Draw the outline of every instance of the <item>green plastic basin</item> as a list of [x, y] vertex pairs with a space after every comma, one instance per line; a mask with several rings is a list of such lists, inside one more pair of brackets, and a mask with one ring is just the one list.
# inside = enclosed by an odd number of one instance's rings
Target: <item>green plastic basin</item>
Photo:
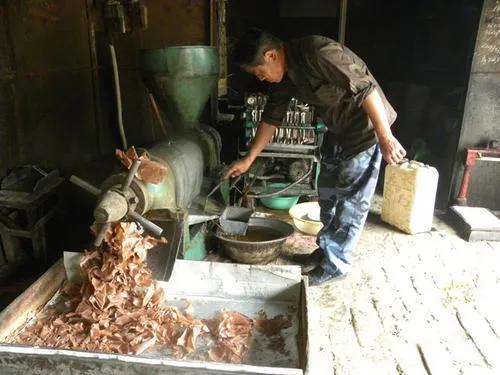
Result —
[[[300, 196], [293, 196], [282, 195], [278, 196], [260, 198], [261, 203], [268, 208], [280, 210], [288, 210], [298, 202]], [[271, 193], [281, 189], [288, 185], [287, 183], [271, 183], [268, 187], [263, 193]]]

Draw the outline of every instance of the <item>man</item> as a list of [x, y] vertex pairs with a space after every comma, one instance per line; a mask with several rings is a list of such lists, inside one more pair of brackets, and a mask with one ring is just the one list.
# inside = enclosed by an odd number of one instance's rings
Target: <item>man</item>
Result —
[[320, 36], [305, 37], [285, 43], [269, 33], [256, 29], [251, 29], [244, 34], [234, 48], [234, 61], [244, 70], [260, 79], [273, 83], [269, 98], [252, 145], [244, 158], [231, 164], [224, 178], [239, 176], [246, 172], [259, 154], [268, 144], [286, 112], [289, 100], [292, 96], [316, 107], [316, 111], [326, 124], [328, 128], [322, 150], [321, 168], [318, 182], [319, 202], [321, 209], [321, 220], [324, 225], [317, 238], [318, 249], [306, 256], [295, 256], [304, 264], [318, 264], [308, 273], [310, 285], [318, 285], [345, 275], [350, 271], [352, 254], [365, 222], [378, 177], [382, 157], [389, 163], [398, 163], [407, 153], [393, 135], [390, 128], [396, 117], [396, 113], [386, 99], [380, 87], [361, 59], [344, 46], [328, 38]]

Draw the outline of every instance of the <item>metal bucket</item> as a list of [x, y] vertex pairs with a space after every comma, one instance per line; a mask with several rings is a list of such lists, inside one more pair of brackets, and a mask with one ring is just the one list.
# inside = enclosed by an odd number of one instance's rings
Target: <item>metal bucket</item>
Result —
[[215, 235], [219, 240], [224, 250], [229, 257], [241, 263], [252, 264], [266, 264], [276, 259], [279, 255], [283, 244], [290, 235], [294, 233], [294, 228], [289, 224], [280, 220], [264, 218], [250, 218], [246, 236], [239, 236], [229, 235], [220, 230], [217, 231]]

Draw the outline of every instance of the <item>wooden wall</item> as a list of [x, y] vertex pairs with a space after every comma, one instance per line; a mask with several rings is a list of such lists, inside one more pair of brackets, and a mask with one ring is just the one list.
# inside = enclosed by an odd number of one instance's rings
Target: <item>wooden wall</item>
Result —
[[[0, 175], [8, 168], [32, 162], [47, 168], [70, 169], [75, 166], [113, 153], [115, 147], [120, 145], [116, 122], [115, 101], [108, 44], [97, 7], [102, 1], [86, 0], [4, 0], [0, 4]], [[130, 144], [143, 145], [149, 143], [160, 137], [138, 69], [139, 49], [195, 44], [209, 44], [209, 0], [172, 0], [158, 1], [150, 0], [143, 3], [148, 7], [149, 25], [148, 29], [117, 37], [115, 42], [120, 71], [124, 111], [125, 130]]]

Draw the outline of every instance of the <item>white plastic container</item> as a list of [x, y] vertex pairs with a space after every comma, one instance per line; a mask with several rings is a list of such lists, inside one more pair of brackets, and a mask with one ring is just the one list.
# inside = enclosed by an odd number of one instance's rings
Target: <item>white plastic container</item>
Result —
[[430, 230], [432, 226], [436, 193], [439, 175], [435, 168], [416, 161], [406, 161], [395, 165], [387, 165], [385, 172], [384, 188], [381, 219], [390, 224], [409, 234], [413, 234]]

